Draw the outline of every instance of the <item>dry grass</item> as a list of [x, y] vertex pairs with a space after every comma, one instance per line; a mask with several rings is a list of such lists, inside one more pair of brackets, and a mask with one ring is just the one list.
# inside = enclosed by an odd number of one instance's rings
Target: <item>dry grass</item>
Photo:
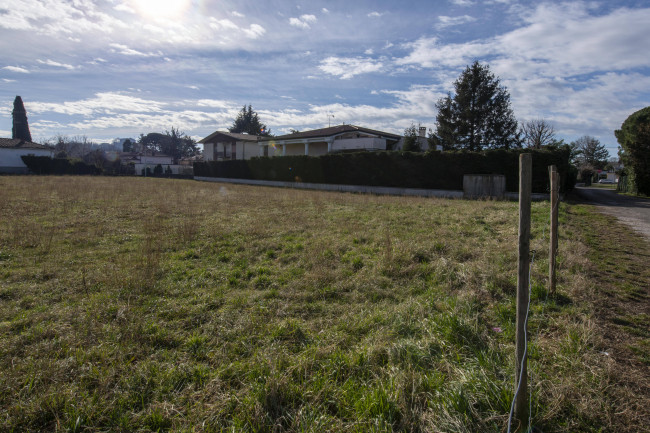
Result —
[[[517, 220], [517, 203], [383, 197], [238, 186], [158, 179], [65, 177], [0, 177], [0, 370], [0, 426], [7, 431], [504, 431], [512, 392]], [[597, 318], [591, 305], [598, 291], [586, 254], [591, 249], [569, 207], [563, 206], [559, 296], [549, 299], [544, 291], [547, 203], [533, 204], [533, 248], [539, 252], [533, 267], [533, 314], [530, 370], [533, 374], [533, 424], [545, 431], [639, 431], [638, 420], [619, 415], [631, 388], [618, 385], [612, 357], [603, 356]]]

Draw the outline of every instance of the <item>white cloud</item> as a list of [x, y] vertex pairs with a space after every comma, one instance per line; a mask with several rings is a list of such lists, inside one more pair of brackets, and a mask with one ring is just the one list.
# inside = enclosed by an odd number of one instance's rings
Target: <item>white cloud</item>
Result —
[[395, 61], [396, 65], [418, 65], [426, 68], [449, 67], [455, 67], [467, 64], [471, 59], [484, 56], [491, 53], [493, 49], [490, 45], [484, 42], [473, 42], [461, 44], [441, 44], [438, 38], [432, 37], [423, 37], [411, 43], [405, 44], [405, 48], [410, 48], [411, 52], [406, 56]]
[[475, 4], [473, 1], [469, 0], [451, 0], [451, 3], [455, 5], [460, 6], [466, 7], [467, 6], [471, 6]]
[[382, 16], [386, 13], [382, 13], [375, 11], [372, 12], [367, 14], [368, 17], [377, 18]]
[[211, 17], [209, 21], [209, 26], [213, 29], [218, 31], [237, 32], [241, 32], [247, 37], [251, 39], [257, 39], [266, 33], [266, 29], [262, 26], [258, 24], [252, 24], [247, 28], [243, 28], [239, 26], [232, 21], [228, 19], [218, 19]]
[[244, 18], [245, 16], [245, 15], [237, 11], [233, 11], [232, 10], [231, 15], [239, 18]]
[[24, 68], [16, 66], [6, 66], [2, 68], [2, 69], [17, 73], [21, 73], [28, 74], [30, 73], [30, 71]]
[[29, 110], [38, 113], [47, 113], [47, 112], [70, 115], [92, 116], [99, 114], [109, 114], [117, 112], [125, 112], [148, 113], [161, 111], [166, 104], [156, 101], [135, 97], [121, 93], [107, 92], [94, 94], [94, 97], [76, 101], [68, 101], [60, 103], [29, 102]]
[[327, 8], [322, 8], [322, 13], [327, 14], [331, 13], [330, 12]]
[[310, 29], [310, 23], [313, 23], [317, 21], [316, 15], [307, 14], [303, 14], [299, 18], [291, 17], [289, 20], [290, 25], [296, 27], [303, 29]]
[[112, 43], [108, 45], [112, 48], [111, 52], [117, 53], [129, 56], [154, 57], [153, 56], [161, 55], [161, 52], [155, 53], [151, 53], [153, 52], [145, 53], [131, 48], [122, 44]]
[[252, 39], [257, 39], [266, 33], [266, 29], [260, 25], [256, 24], [251, 24], [249, 28], [247, 29], [242, 29], [242, 30], [246, 36]]
[[16, 82], [16, 80], [12, 79], [3, 78], [3, 80], [2, 78], [3, 82], [8, 83]]
[[438, 16], [438, 24], [436, 24], [436, 28], [439, 29], [465, 24], [476, 21], [476, 18], [468, 15], [461, 16], [454, 17], [444, 16]]
[[329, 57], [321, 61], [319, 68], [320, 70], [328, 74], [340, 77], [342, 79], [349, 79], [356, 75], [380, 71], [384, 67], [383, 62], [369, 58], [349, 58]]
[[36, 61], [41, 64], [47, 65], [50, 66], [58, 67], [66, 69], [71, 70], [75, 69], [75, 67], [71, 65], [58, 62], [49, 59], [45, 60], [37, 59]]
[[124, 3], [120, 3], [114, 7], [115, 10], [119, 11], [128, 12], [126, 13], [136, 14], [136, 11], [130, 6]]
[[216, 30], [239, 30], [239, 26], [235, 24], [235, 23], [228, 19], [218, 19], [211, 17], [210, 22], [210, 27]]

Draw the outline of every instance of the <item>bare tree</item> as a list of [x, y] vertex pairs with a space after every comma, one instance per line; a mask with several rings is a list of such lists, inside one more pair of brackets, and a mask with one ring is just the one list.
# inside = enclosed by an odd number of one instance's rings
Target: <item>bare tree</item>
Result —
[[524, 146], [530, 148], [539, 149], [543, 146], [549, 145], [556, 141], [555, 138], [555, 131], [553, 126], [544, 119], [533, 119], [535, 120], [530, 120], [522, 124], [520, 132]]
[[81, 158], [92, 151], [92, 143], [85, 135], [70, 137], [63, 135], [58, 135], [46, 141], [46, 144], [52, 145], [54, 146], [57, 157], [77, 158]]

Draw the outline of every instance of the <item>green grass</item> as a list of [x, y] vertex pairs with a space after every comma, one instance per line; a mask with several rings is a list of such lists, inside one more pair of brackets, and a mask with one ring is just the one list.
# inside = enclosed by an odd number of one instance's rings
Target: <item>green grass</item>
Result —
[[[0, 431], [180, 431], [497, 432], [504, 431], [513, 393], [517, 223], [517, 203], [366, 196], [153, 179], [68, 177], [0, 177], [0, 404]], [[586, 255], [590, 247], [581, 225], [586, 220], [581, 207], [561, 206], [559, 295], [549, 298], [545, 291], [548, 202], [533, 203], [532, 246], [537, 252], [532, 268], [534, 309], [530, 320], [533, 424], [544, 431], [640, 431], [628, 418], [617, 416], [630, 388], [612, 382], [610, 359], [603, 357], [590, 296], [597, 290]], [[646, 333], [640, 316], [624, 315], [624, 327]]]

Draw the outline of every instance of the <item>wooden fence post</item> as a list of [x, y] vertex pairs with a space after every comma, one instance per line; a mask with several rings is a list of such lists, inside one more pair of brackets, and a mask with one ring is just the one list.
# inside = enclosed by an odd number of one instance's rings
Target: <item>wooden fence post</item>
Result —
[[529, 299], [529, 267], [531, 212], [532, 164], [531, 154], [523, 152], [520, 156], [519, 183], [519, 222], [518, 273], [516, 319], [516, 359], [515, 398], [514, 415], [518, 425], [515, 431], [519, 432], [527, 430], [528, 413], [527, 364], [526, 341], [526, 327]]
[[558, 245], [558, 217], [559, 195], [559, 174], [555, 165], [549, 166], [550, 186], [550, 233], [549, 256], [549, 283], [548, 290], [550, 294], [554, 294], [556, 290], [556, 260]]

